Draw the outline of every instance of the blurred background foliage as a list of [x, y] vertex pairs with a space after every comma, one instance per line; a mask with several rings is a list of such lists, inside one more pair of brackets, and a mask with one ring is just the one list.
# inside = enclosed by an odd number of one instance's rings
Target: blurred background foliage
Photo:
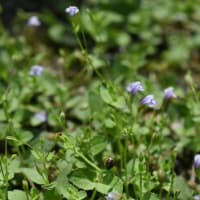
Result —
[[[95, 1], [90, 0], [70, 2], [81, 8], [81, 13], [75, 20], [86, 34], [87, 45], [90, 53], [95, 61], [96, 67], [99, 67], [113, 78], [121, 76], [123, 71], [124, 77], [131, 79], [137, 72], [148, 77], [154, 74], [163, 86], [169, 81], [174, 84], [182, 85], [184, 74], [189, 71], [193, 73], [198, 82], [199, 66], [199, 61], [200, 29], [198, 25], [200, 20], [198, 0], [185, 1], [183, 0], [164, 1], [160, 0], [151, 1], [145, 0], [137, 0]], [[2, 1], [1, 8], [1, 22], [3, 25], [1, 28], [1, 54], [3, 58], [1, 61], [2, 66], [9, 65], [25, 63], [32, 58], [33, 62], [48, 60], [49, 56], [52, 64], [66, 56], [67, 64], [67, 68], [73, 68], [73, 65], [82, 65], [78, 62], [84, 63], [78, 51], [71, 51], [77, 47], [77, 43], [73, 35], [70, 22], [65, 13], [64, 8], [71, 3], [62, 0], [56, 1], [24, 1]], [[42, 21], [42, 27], [38, 30], [30, 30], [26, 26], [26, 20], [32, 15], [37, 13]], [[2, 72], [0, 76], [5, 76], [6, 72]], [[16, 45], [18, 48], [11, 48]]]
[[[177, 92], [181, 98], [186, 91], [193, 93], [191, 90], [191, 84], [196, 83], [195, 88], [199, 90], [200, 61], [199, 63], [200, 33], [200, 13], [199, 0], [167, 0], [169, 1], [157, 0], [152, 1], [146, 0], [119, 0], [111, 1], [107, 0], [63, 1], [65, 0], [49, 1], [44, 0], [38, 1], [29, 1], [21, 0], [5, 1], [1, 0], [0, 52], [0, 82], [3, 87], [0, 87], [1, 94], [5, 88], [16, 87], [20, 92], [21, 101], [27, 101], [27, 94], [35, 90], [36, 96], [44, 91], [45, 95], [35, 100], [40, 101], [47, 110], [52, 105], [45, 102], [44, 98], [53, 100], [56, 105], [65, 105], [64, 110], [70, 110], [70, 106], [75, 107], [77, 99], [72, 103], [66, 103], [66, 96], [77, 96], [77, 90], [81, 97], [85, 92], [85, 86], [92, 85], [92, 80], [95, 80], [96, 76], [83, 55], [73, 34], [71, 24], [71, 20], [77, 27], [78, 34], [87, 48], [91, 59], [95, 67], [107, 78], [124, 87], [130, 81], [137, 80], [141, 80], [145, 82], [148, 89], [158, 91], [169, 85], [177, 86]], [[45, 79], [38, 81], [37, 89], [35, 88], [31, 91], [25, 88], [25, 84], [31, 84], [30, 77], [25, 77], [31, 65], [39, 63], [43, 65], [51, 72], [46, 74]], [[72, 3], [81, 9], [80, 14], [73, 18], [69, 18], [63, 10]], [[33, 15], [38, 15], [42, 23], [41, 27], [29, 27], [26, 25], [28, 18]], [[188, 102], [189, 106], [181, 104], [177, 105], [181, 115], [186, 112], [196, 112], [193, 106]], [[20, 99], [14, 100], [16, 105], [11, 106], [18, 108], [18, 103]], [[58, 76], [61, 82], [56, 82]], [[55, 97], [55, 91], [60, 94]], [[17, 94], [8, 94], [14, 97]], [[69, 94], [65, 91], [69, 88]], [[65, 104], [70, 104], [69, 108]], [[53, 87], [50, 84], [55, 83]]]

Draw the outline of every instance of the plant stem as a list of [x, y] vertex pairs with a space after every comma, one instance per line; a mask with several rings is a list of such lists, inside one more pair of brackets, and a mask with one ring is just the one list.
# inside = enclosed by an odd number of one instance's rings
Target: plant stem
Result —
[[125, 140], [124, 157], [124, 162], [125, 176], [125, 188], [127, 197], [128, 199], [128, 192], [129, 194], [128, 189], [128, 179], [127, 164], [127, 158], [128, 144], [128, 136], [126, 133]]
[[11, 130], [11, 125], [12, 127], [8, 111], [8, 107], [7, 96], [4, 102], [4, 112], [8, 123], [5, 133], [5, 172], [4, 176], [5, 174], [4, 178], [5, 190], [5, 199], [7, 200], [8, 198], [8, 177], [9, 175], [8, 172], [9, 174], [8, 169], [8, 159], [7, 161], [8, 155], [7, 139], [8, 134]]
[[86, 163], [96, 170], [101, 173], [102, 172], [100, 168], [98, 167], [93, 163], [86, 157], [81, 153], [78, 151], [76, 151], [76, 154], [82, 158]]
[[120, 155], [120, 170], [122, 174], [123, 168], [123, 152], [121, 142], [119, 136], [117, 139], [119, 153]]
[[79, 46], [82, 52], [86, 57], [87, 61], [94, 71], [98, 77], [102, 80], [103, 80], [103, 77], [102, 76], [97, 69], [96, 69], [91, 60], [88, 53], [86, 40], [85, 35], [82, 29], [81, 32], [82, 34], [85, 47], [84, 49], [84, 47], [81, 41], [81, 40], [78, 35], [76, 31], [75, 30], [75, 25], [72, 21], [71, 23], [72, 27], [73, 27], [73, 31]]
[[90, 200], [94, 200], [96, 195], [96, 189], [94, 189], [91, 197]]
[[140, 180], [139, 186], [140, 184], [140, 189], [139, 190], [140, 192], [139, 197], [140, 195], [140, 200], [142, 200], [142, 172], [140, 170], [140, 178], [139, 182]]
[[167, 200], [171, 199], [170, 198], [170, 196], [172, 192], [174, 180], [175, 174], [173, 168], [174, 170], [174, 166], [175, 156], [173, 155], [172, 154], [173, 158], [173, 162], [170, 174], [171, 174], [170, 187], [170, 189], [167, 196]]
[[2, 162], [2, 158], [0, 158], [0, 167], [3, 178], [5, 178], [4, 170], [3, 167]]

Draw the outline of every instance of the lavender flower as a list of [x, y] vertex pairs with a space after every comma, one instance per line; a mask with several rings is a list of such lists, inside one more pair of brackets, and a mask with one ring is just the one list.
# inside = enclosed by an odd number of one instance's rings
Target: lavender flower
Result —
[[35, 65], [33, 66], [32, 66], [29, 72], [30, 75], [33, 76], [41, 76], [43, 72], [43, 66], [39, 65]]
[[144, 89], [140, 82], [138, 81], [136, 82], [134, 82], [128, 85], [127, 90], [127, 91], [133, 95], [134, 95], [138, 92], [140, 91], [144, 91]]
[[176, 98], [177, 97], [173, 90], [173, 87], [169, 87], [165, 89], [164, 92], [164, 99], [169, 100], [167, 99]]
[[70, 6], [66, 8], [65, 11], [67, 13], [72, 17], [76, 15], [79, 11], [78, 7], [74, 6]]
[[47, 115], [45, 111], [40, 111], [42, 112], [38, 112], [34, 114], [34, 118], [36, 119], [41, 123], [45, 122], [47, 119]]
[[196, 168], [200, 168], [200, 154], [196, 154], [194, 157], [194, 167]]
[[149, 94], [151, 95], [147, 95], [146, 98], [145, 96], [141, 102], [142, 105], [148, 105], [148, 107], [154, 107], [156, 104], [156, 100], [155, 100], [153, 95]]
[[41, 25], [41, 23], [38, 17], [36, 16], [31, 16], [28, 20], [27, 25], [30, 26], [35, 26], [36, 27]]
[[112, 192], [108, 193], [109, 194], [105, 197], [106, 199], [107, 200], [117, 200], [117, 194], [113, 192]]

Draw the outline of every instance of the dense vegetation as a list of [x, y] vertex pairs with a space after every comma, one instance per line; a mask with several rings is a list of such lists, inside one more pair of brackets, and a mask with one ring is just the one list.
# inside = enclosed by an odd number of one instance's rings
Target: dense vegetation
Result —
[[20, 1], [1, 1], [0, 39], [0, 200], [53, 200], [57, 199], [80, 200], [186, 200], [199, 199], [200, 186], [198, 177], [200, 165], [200, 157], [193, 157], [200, 152], [200, 86], [200, 56], [200, 11], [199, 0], [114, 0], [89, 0], [72, 2], [79, 9], [74, 13], [66, 9], [70, 4], [61, 0], [56, 1]]

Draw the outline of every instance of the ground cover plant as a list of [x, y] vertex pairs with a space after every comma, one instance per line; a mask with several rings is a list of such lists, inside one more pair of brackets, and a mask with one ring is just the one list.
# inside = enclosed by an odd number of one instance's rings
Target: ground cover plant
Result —
[[56, 1], [22, 1], [16, 5], [7, 1], [1, 1], [0, 49], [0, 199], [5, 200], [83, 200], [196, 200], [200, 199], [199, 173], [200, 167], [200, 99], [199, 88], [200, 62], [199, 58], [200, 38], [200, 11], [199, 0], [182, 1], [178, 0], [133, 0], [118, 0], [114, 1], [104, 0], [89, 0], [72, 2]]

